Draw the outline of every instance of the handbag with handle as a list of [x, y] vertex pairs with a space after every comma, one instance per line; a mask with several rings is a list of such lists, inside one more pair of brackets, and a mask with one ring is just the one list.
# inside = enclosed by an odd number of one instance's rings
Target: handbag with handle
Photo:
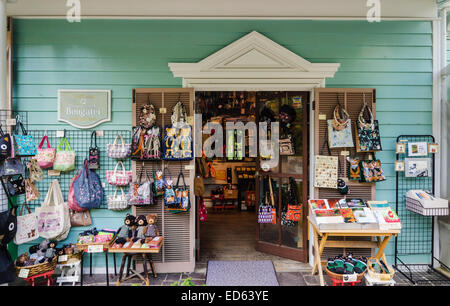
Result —
[[[16, 122], [16, 126], [14, 134], [13, 133], [15, 146], [16, 146], [15, 151], [16, 156], [24, 157], [37, 155], [36, 154], [37, 152], [33, 137], [32, 135], [28, 135], [28, 133], [23, 124], [18, 116], [17, 115]], [[20, 128], [22, 132], [22, 134], [21, 135], [19, 129]]]
[[202, 196], [200, 196], [199, 199], [199, 219], [202, 223], [203, 222], [207, 220], [207, 211], [206, 207], [204, 203], [204, 200]]
[[[328, 145], [328, 141], [326, 139], [322, 148], [321, 155], [315, 155], [315, 162], [314, 167], [315, 165], [314, 182], [314, 187], [321, 188], [328, 188], [337, 189], [338, 171], [338, 157], [334, 156], [331, 156], [331, 152]], [[323, 146], [327, 145], [329, 156], [323, 155]]]
[[[46, 196], [40, 207], [36, 207], [35, 211], [38, 221], [38, 231], [40, 236], [47, 239], [55, 240], [69, 229], [70, 231], [70, 219], [68, 209], [63, 200], [58, 180], [55, 179], [51, 182]], [[69, 217], [68, 224], [67, 223], [66, 215]]]
[[72, 227], [77, 227], [88, 226], [92, 224], [92, 222], [89, 210], [78, 212], [73, 210], [69, 210], [70, 218], [70, 222]]
[[[179, 175], [178, 176], [177, 183], [175, 189], [175, 195], [177, 208], [178, 210], [187, 211], [190, 209], [190, 196], [189, 189], [186, 185], [184, 176], [183, 172], [180, 171]], [[180, 178], [182, 178], [183, 182], [181, 186], [180, 185]]]
[[177, 203], [174, 188], [174, 183], [172, 178], [169, 172], [169, 169], [166, 167], [164, 171], [164, 203], [166, 206], [178, 204]]
[[8, 158], [4, 160], [0, 167], [0, 176], [3, 177], [9, 176], [24, 175], [25, 173], [23, 165], [21, 159], [17, 157], [13, 158]]
[[[107, 170], [105, 175], [106, 175], [107, 182], [111, 185], [118, 186], [125, 186], [129, 185], [132, 179], [132, 171], [126, 171], [125, 167], [121, 161], [117, 161], [116, 165], [114, 170]], [[123, 170], [118, 170], [119, 165], [121, 165], [122, 169]]]
[[81, 172], [81, 170], [80, 170], [77, 175], [72, 178], [69, 185], [69, 189], [68, 196], [67, 200], [69, 209], [76, 212], [82, 212], [87, 210], [87, 209], [80, 206], [79, 205], [76, 200], [75, 195], [75, 193], [73, 185], [74, 181], [80, 176]]
[[[30, 242], [38, 238], [39, 238], [38, 225], [37, 217], [35, 213], [32, 213], [26, 202], [24, 202], [17, 218], [17, 230], [16, 234], [14, 238], [14, 243], [19, 245]], [[29, 214], [23, 215], [23, 211], [24, 207], [27, 209], [28, 213]]]
[[[45, 169], [53, 167], [53, 163], [55, 158], [56, 150], [55, 148], [51, 148], [47, 135], [45, 135], [42, 139], [38, 147], [37, 152], [36, 159], [40, 167], [40, 168]], [[48, 147], [44, 148], [43, 149], [44, 142], [46, 142]]]
[[[108, 157], [118, 159], [125, 159], [131, 156], [131, 144], [125, 144], [123, 137], [119, 134], [117, 134], [116, 138], [112, 144], [107, 144], [107, 153]], [[121, 142], [120, 144], [116, 141], [120, 138]]]
[[85, 159], [80, 175], [74, 180], [73, 184], [73, 188], [75, 193], [75, 197], [76, 201], [80, 207], [87, 209], [97, 208], [102, 204], [104, 192], [100, 179], [98, 174], [88, 168], [87, 163], [87, 159]]
[[[146, 169], [144, 171], [144, 166], [142, 166], [139, 176], [138, 180], [132, 183], [129, 189], [129, 193], [127, 199], [128, 205], [156, 205], [156, 200], [153, 191], [153, 185]], [[142, 176], [145, 171], [146, 181], [142, 183]]]
[[[365, 102], [359, 114], [358, 119], [355, 126], [356, 149], [358, 153], [365, 152], [374, 152], [382, 150], [380, 133], [379, 129], [378, 120], [374, 120], [372, 112], [369, 106]], [[369, 117], [369, 121], [365, 121], [364, 114], [366, 110]]]
[[25, 194], [25, 183], [24, 179], [22, 175], [20, 175], [16, 177], [8, 177], [7, 180], [7, 187], [9, 192], [11, 196], [16, 196], [21, 194]]
[[72, 150], [68, 141], [66, 137], [63, 137], [60, 142], [57, 148], [54, 162], [53, 167], [53, 169], [59, 171], [63, 172], [70, 171], [75, 169], [75, 158], [76, 156], [75, 151]]
[[97, 145], [97, 135], [96, 131], [93, 131], [91, 135], [91, 142], [89, 150], [88, 167], [92, 170], [96, 170], [100, 168], [100, 164], [99, 149]]
[[12, 146], [12, 141], [11, 137], [9, 133], [4, 133], [2, 128], [1, 127], [2, 125], [0, 124], [0, 160], [3, 160], [11, 156]]
[[335, 108], [333, 112], [333, 119], [327, 120], [328, 128], [328, 140], [330, 148], [339, 148], [352, 147], [354, 146], [353, 141], [352, 131], [351, 124], [351, 120], [349, 115], [339, 102]]
[[[117, 187], [113, 195], [108, 196], [107, 199], [107, 203], [108, 209], [115, 211], [122, 211], [127, 209], [128, 207], [128, 202], [122, 187]], [[120, 188], [121, 194], [117, 196], [117, 192]]]
[[297, 185], [294, 179], [293, 178], [289, 178], [290, 183], [289, 198], [288, 207], [285, 218], [286, 220], [296, 222], [300, 221], [301, 219], [302, 206], [298, 198], [298, 194]]

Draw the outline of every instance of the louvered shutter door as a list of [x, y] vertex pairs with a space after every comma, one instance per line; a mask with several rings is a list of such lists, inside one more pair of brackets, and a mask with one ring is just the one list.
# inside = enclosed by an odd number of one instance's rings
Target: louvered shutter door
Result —
[[[146, 169], [151, 177], [153, 170], [163, 169], [167, 166], [175, 185], [179, 173], [182, 171], [184, 175], [186, 184], [190, 190], [190, 197], [191, 209], [188, 213], [173, 214], [168, 211], [163, 202], [163, 197], [159, 197], [157, 205], [149, 207], [133, 207], [133, 214], [137, 215], [141, 214], [158, 213], [158, 220], [157, 224], [160, 232], [164, 238], [164, 242], [161, 254], [153, 255], [157, 273], [184, 272], [193, 272], [195, 263], [194, 261], [195, 205], [195, 199], [193, 189], [193, 183], [195, 172], [194, 161], [150, 161], [143, 163], [139, 161], [133, 161], [133, 177], [136, 178], [140, 171], [143, 165]], [[155, 106], [157, 116], [157, 120], [156, 124], [163, 129], [165, 125], [171, 124], [171, 117], [173, 108], [179, 99], [184, 103], [188, 116], [193, 116], [194, 98], [194, 89], [166, 88], [152, 88], [150, 89], [138, 88], [134, 90], [133, 117], [133, 126], [135, 126], [139, 115], [139, 111], [141, 107], [149, 102]], [[160, 108], [166, 108], [166, 113], [160, 114]], [[162, 139], [164, 135], [164, 131], [162, 129]]]
[[[365, 100], [371, 109], [376, 119], [376, 100], [375, 89], [367, 88], [317, 88], [314, 94], [315, 99], [314, 136], [314, 151], [315, 155], [320, 155], [323, 144], [328, 136], [328, 131], [327, 120], [333, 119], [333, 112], [339, 98], [340, 103], [347, 111], [351, 119], [353, 139], [355, 144], [355, 123]], [[349, 194], [345, 197], [350, 198], [361, 198], [365, 200], [376, 200], [376, 187], [375, 183], [361, 183], [347, 180], [347, 167], [346, 156], [341, 156], [341, 151], [349, 151], [351, 156], [355, 155], [356, 151], [355, 147], [351, 148], [342, 148], [330, 149], [333, 156], [338, 156], [340, 165], [339, 168], [339, 178], [345, 179], [349, 188]], [[335, 189], [315, 188], [314, 196], [319, 199], [328, 198], [342, 198], [343, 196]], [[343, 252], [343, 248], [325, 248], [321, 258], [324, 260], [335, 255]], [[344, 252], [352, 252], [357, 256], [372, 256], [372, 249], [344, 249]], [[356, 238], [348, 237], [333, 237], [334, 240], [353, 240]], [[357, 155], [361, 158], [367, 158], [367, 153], [361, 153]], [[328, 155], [328, 151], [325, 147], [323, 154]], [[367, 240], [359, 237], [358, 236], [357, 240]], [[321, 119], [324, 115], [326, 116], [326, 120]], [[371, 238], [366, 239], [371, 241]]]

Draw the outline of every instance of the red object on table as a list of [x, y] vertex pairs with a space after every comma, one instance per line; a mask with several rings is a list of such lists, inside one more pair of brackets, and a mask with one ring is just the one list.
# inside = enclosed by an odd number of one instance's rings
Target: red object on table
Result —
[[42, 277], [47, 279], [47, 286], [55, 285], [54, 284], [55, 282], [52, 277], [54, 270], [52, 270], [47, 272], [35, 275], [31, 277], [26, 278], [25, 280], [31, 284], [31, 286], [35, 286], [36, 284], [35, 279], [38, 278]]
[[352, 286], [354, 286], [359, 283], [361, 283], [361, 280], [358, 280], [354, 282], [343, 282], [342, 280], [338, 280], [333, 278], [329, 278], [332, 280], [332, 286], [344, 286], [344, 284], [348, 284]]

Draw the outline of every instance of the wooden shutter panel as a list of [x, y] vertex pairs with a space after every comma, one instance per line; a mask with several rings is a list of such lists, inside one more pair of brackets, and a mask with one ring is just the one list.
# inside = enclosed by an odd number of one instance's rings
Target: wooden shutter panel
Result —
[[[180, 272], [192, 272], [194, 268], [194, 236], [195, 199], [193, 189], [193, 182], [195, 174], [194, 161], [150, 161], [146, 162], [134, 161], [132, 163], [133, 177], [136, 178], [143, 166], [151, 178], [154, 170], [168, 168], [175, 185], [179, 174], [181, 170], [184, 175], [186, 184], [190, 190], [190, 199], [191, 207], [190, 211], [186, 213], [176, 214], [169, 213], [167, 209], [164, 205], [162, 196], [158, 198], [157, 205], [149, 207], [137, 207], [133, 206], [132, 212], [136, 215], [152, 213], [158, 213], [158, 218], [157, 225], [161, 234], [164, 236], [164, 243], [161, 253], [153, 257], [156, 264], [157, 273]], [[194, 115], [194, 89], [172, 88], [134, 88], [132, 124], [136, 125], [141, 107], [149, 102], [155, 106], [157, 118], [156, 124], [162, 128], [162, 137], [165, 134], [163, 130], [165, 125], [170, 125], [171, 121], [172, 109], [180, 99], [184, 104], [189, 117]], [[161, 114], [159, 110], [163, 108], [166, 108], [166, 113]]]
[[[328, 136], [327, 128], [327, 120], [332, 119], [334, 109], [338, 102], [338, 97], [341, 104], [347, 111], [351, 119], [353, 139], [355, 143], [355, 123], [365, 100], [371, 109], [376, 119], [376, 102], [375, 89], [369, 88], [319, 88], [315, 90], [315, 116], [314, 120], [315, 132], [315, 147], [314, 149], [315, 155], [320, 155], [322, 147]], [[366, 200], [375, 200], [376, 196], [376, 190], [375, 183], [361, 183], [347, 180], [347, 165], [346, 156], [341, 155], [341, 151], [349, 151], [351, 156], [355, 155], [356, 151], [355, 147], [351, 148], [345, 148], [331, 149], [332, 156], [338, 156], [340, 165], [339, 170], [339, 177], [345, 180], [349, 187], [350, 191], [347, 197], [356, 198], [362, 198]], [[342, 197], [338, 191], [334, 189], [315, 188], [315, 198], [338, 198]], [[361, 158], [367, 158], [367, 153], [361, 153], [357, 155]], [[323, 154], [327, 155], [329, 153], [325, 148]], [[326, 120], [321, 119], [325, 114]]]

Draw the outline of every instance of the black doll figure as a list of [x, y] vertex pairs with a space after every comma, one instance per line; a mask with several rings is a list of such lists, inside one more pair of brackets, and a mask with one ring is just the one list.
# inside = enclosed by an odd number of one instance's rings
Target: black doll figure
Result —
[[134, 215], [127, 214], [124, 220], [124, 225], [123, 225], [118, 229], [117, 234], [117, 238], [113, 247], [122, 247], [127, 241], [129, 239], [132, 237], [132, 229], [135, 224], [136, 219]]

